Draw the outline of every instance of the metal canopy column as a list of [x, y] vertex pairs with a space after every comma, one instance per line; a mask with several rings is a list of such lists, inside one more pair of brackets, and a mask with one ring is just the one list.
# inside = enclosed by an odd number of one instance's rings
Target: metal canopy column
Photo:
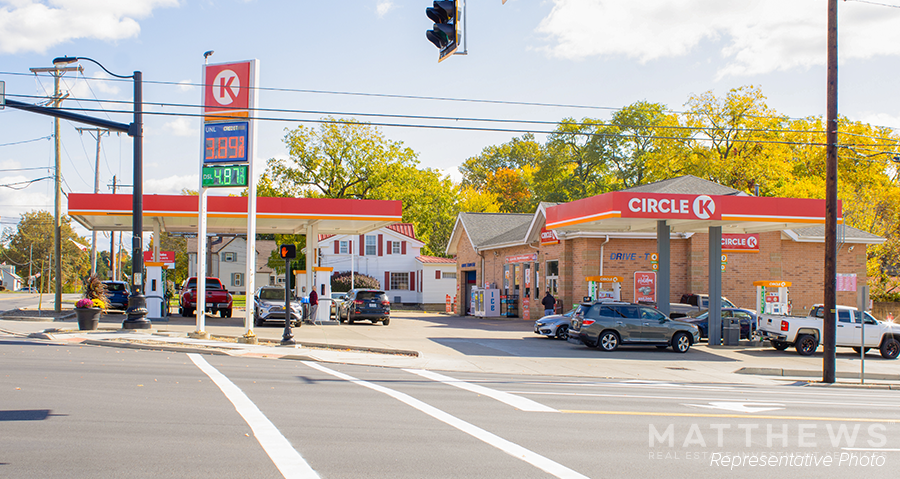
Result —
[[709, 299], [708, 322], [708, 329], [709, 345], [720, 345], [722, 337], [721, 304], [722, 288], [721, 283], [722, 275], [721, 256], [722, 226], [709, 227], [709, 272], [708, 289]]
[[661, 312], [667, 316], [670, 314], [670, 291], [671, 287], [670, 274], [670, 227], [664, 219], [657, 222], [657, 251], [659, 268], [657, 278], [657, 307]]

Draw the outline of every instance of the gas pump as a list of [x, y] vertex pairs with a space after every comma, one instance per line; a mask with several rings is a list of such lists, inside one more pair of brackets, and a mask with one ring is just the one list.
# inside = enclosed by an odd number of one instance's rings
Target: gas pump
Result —
[[149, 262], [145, 264], [145, 276], [146, 280], [145, 287], [145, 295], [147, 308], [148, 312], [147, 317], [151, 319], [161, 319], [167, 317], [166, 290], [166, 282], [165, 263]]
[[[615, 276], [607, 276], [589, 276], [585, 278], [588, 283], [588, 296], [595, 301], [601, 299], [609, 299], [617, 301], [621, 299], [621, 285], [624, 279], [623, 277]], [[610, 284], [611, 289], [603, 289], [603, 284]]]
[[756, 304], [757, 314], [783, 315], [787, 315], [791, 314], [788, 293], [788, 289], [791, 285], [791, 282], [783, 281], [756, 281], [753, 283], [756, 288]]

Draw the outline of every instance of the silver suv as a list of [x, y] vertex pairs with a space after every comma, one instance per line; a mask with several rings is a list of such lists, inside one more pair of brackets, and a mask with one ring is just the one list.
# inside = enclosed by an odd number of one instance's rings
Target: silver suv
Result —
[[569, 338], [579, 340], [587, 346], [594, 346], [605, 351], [614, 351], [622, 344], [643, 345], [654, 345], [662, 349], [671, 346], [675, 352], [686, 353], [693, 343], [700, 340], [700, 331], [696, 325], [670, 319], [656, 309], [645, 305], [622, 302], [607, 302], [582, 303], [582, 307], [574, 314], [569, 332]]

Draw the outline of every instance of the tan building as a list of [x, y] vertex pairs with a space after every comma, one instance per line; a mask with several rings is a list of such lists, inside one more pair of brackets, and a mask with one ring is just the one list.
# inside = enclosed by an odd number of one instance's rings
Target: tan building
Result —
[[[461, 213], [458, 217], [446, 252], [457, 256], [458, 311], [468, 311], [471, 287], [496, 287], [502, 296], [501, 314], [534, 320], [544, 313], [540, 300], [548, 288], [566, 310], [589, 294], [587, 277], [602, 275], [622, 277], [621, 300], [635, 301], [635, 272], [654, 272], [657, 249], [656, 232], [604, 231], [567, 231], [558, 235], [545, 229], [547, 208], [554, 205], [544, 203], [532, 214]], [[823, 301], [824, 225], [811, 226], [756, 233], [723, 233], [722, 294], [741, 307], [755, 309], [755, 280], [791, 281], [790, 298], [794, 311], [801, 311]], [[708, 292], [709, 234], [693, 232], [672, 232], [670, 236], [670, 299], [677, 303], [683, 294]], [[839, 226], [838, 237], [837, 271], [839, 275], [854, 275], [859, 284], [865, 284], [867, 245], [884, 243], [883, 238], [854, 228]], [[690, 175], [625, 190], [652, 194], [683, 195], [748, 196], [741, 192]], [[838, 291], [837, 304], [856, 305], [856, 292]]]

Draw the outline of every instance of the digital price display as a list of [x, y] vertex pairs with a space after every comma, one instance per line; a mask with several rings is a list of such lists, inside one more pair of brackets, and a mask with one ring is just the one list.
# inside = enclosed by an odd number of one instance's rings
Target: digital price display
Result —
[[248, 186], [248, 165], [220, 165], [206, 166], [204, 165], [202, 169], [202, 187], [244, 187]]
[[247, 162], [247, 157], [249, 122], [212, 123], [204, 125], [204, 163], [226, 163]]

